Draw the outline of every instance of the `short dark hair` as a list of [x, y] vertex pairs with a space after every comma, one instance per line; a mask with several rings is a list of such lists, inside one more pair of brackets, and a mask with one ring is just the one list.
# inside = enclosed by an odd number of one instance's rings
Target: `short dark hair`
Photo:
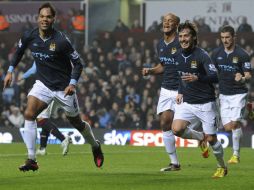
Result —
[[194, 37], [194, 44], [197, 45], [197, 35], [198, 31], [196, 26], [193, 22], [192, 24], [189, 20], [187, 20], [183, 23], [179, 24], [178, 28], [178, 32], [180, 32], [185, 29], [189, 29], [190, 30], [190, 34]]
[[41, 5], [39, 9], [38, 14], [40, 14], [40, 11], [44, 8], [49, 8], [51, 11], [53, 17], [57, 16], [56, 15], [56, 11], [54, 7], [54, 6], [49, 3], [45, 3]]
[[220, 31], [220, 33], [223, 33], [228, 32], [233, 36], [235, 36], [235, 31], [233, 27], [229, 25], [225, 25], [225, 27], [224, 25]]

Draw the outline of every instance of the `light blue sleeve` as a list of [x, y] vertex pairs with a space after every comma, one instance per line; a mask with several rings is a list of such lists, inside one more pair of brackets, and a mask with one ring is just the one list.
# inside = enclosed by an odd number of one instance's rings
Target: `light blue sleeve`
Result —
[[25, 79], [29, 78], [30, 76], [36, 73], [36, 65], [34, 61], [32, 67], [23, 74], [22, 78]]

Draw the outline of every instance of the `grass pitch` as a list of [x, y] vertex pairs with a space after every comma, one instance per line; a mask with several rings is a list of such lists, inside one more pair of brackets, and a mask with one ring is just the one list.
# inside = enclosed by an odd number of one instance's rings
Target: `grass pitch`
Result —
[[[212, 155], [207, 159], [202, 158], [198, 148], [181, 148], [177, 149], [181, 164], [183, 170], [174, 172], [161, 172], [158, 170], [168, 164], [168, 157], [165, 152], [163, 147], [143, 147], [121, 146], [103, 146], [105, 161], [103, 168], [99, 169], [95, 167], [89, 145], [77, 146], [71, 145], [69, 154], [64, 157], [61, 154], [61, 150], [59, 145], [48, 145], [48, 155], [37, 157], [40, 168], [37, 172], [21, 172], [16, 168], [23, 163], [26, 158], [26, 150], [24, 144], [0, 144], [0, 190], [27, 190], [31, 189], [35, 190], [39, 189], [48, 190], [74, 190], [78, 189], [87, 190], [163, 190], [168, 190], [172, 189], [177, 190], [208, 190], [212, 189], [217, 190], [248, 190], [254, 188], [254, 150], [249, 148], [241, 148], [241, 163], [237, 165], [228, 165], [229, 173], [225, 178], [219, 179], [212, 179], [211, 177], [216, 168], [215, 157]], [[225, 159], [228, 160], [231, 155], [231, 148], [225, 149]]]

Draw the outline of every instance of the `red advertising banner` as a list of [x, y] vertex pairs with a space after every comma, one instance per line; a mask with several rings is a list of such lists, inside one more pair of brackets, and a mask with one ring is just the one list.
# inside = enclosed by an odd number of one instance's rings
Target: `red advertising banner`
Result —
[[163, 146], [162, 132], [159, 130], [132, 130], [131, 133], [130, 140], [130, 144], [134, 146]]
[[[130, 144], [134, 146], [164, 146], [164, 143], [162, 137], [162, 132], [159, 130], [132, 130], [131, 133], [130, 140]], [[198, 144], [197, 140], [188, 139], [184, 139], [177, 137], [175, 137], [176, 141], [176, 147], [197, 147], [198, 145]]]

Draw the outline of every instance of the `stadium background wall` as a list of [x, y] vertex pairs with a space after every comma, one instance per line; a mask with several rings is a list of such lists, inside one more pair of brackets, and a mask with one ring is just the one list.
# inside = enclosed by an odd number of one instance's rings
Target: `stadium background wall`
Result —
[[[121, 130], [99, 129], [93, 129], [95, 135], [103, 144], [108, 145], [118, 145], [122, 146], [126, 145], [139, 146], [163, 146], [162, 135], [161, 130]], [[6, 127], [4, 128], [0, 128], [0, 143], [12, 143], [23, 142], [22, 136], [23, 134], [23, 128], [12, 128]], [[81, 144], [85, 143], [85, 141], [78, 131], [72, 128], [60, 128], [60, 131], [65, 135], [70, 135], [74, 144]], [[243, 147], [250, 147], [254, 150], [254, 131], [244, 131], [244, 137], [241, 143]], [[198, 145], [197, 140], [189, 140], [183, 139], [176, 137], [176, 147], [197, 147]], [[224, 148], [232, 146], [231, 137], [230, 133], [218, 132], [218, 139], [221, 141]], [[53, 135], [50, 135], [48, 142], [50, 144], [60, 144], [60, 141], [56, 139]], [[37, 144], [40, 139], [40, 133], [41, 129], [37, 129]]]
[[242, 17], [248, 17], [248, 24], [254, 25], [254, 19], [252, 15], [251, 15], [254, 2], [253, 0], [233, 0], [229, 1], [211, 0], [194, 0], [182, 1], [172, 0], [168, 1], [162, 0], [150, 0], [144, 2], [145, 6], [145, 12], [144, 16], [145, 20], [144, 21], [146, 30], [150, 26], [154, 20], [160, 21], [160, 17], [169, 11], [174, 13], [179, 16], [183, 20], [196, 20], [200, 18], [204, 18], [206, 23], [211, 27], [212, 32], [217, 32], [219, 28], [223, 23], [224, 19], [225, 20], [229, 21], [229, 24], [236, 28], [240, 24]]

